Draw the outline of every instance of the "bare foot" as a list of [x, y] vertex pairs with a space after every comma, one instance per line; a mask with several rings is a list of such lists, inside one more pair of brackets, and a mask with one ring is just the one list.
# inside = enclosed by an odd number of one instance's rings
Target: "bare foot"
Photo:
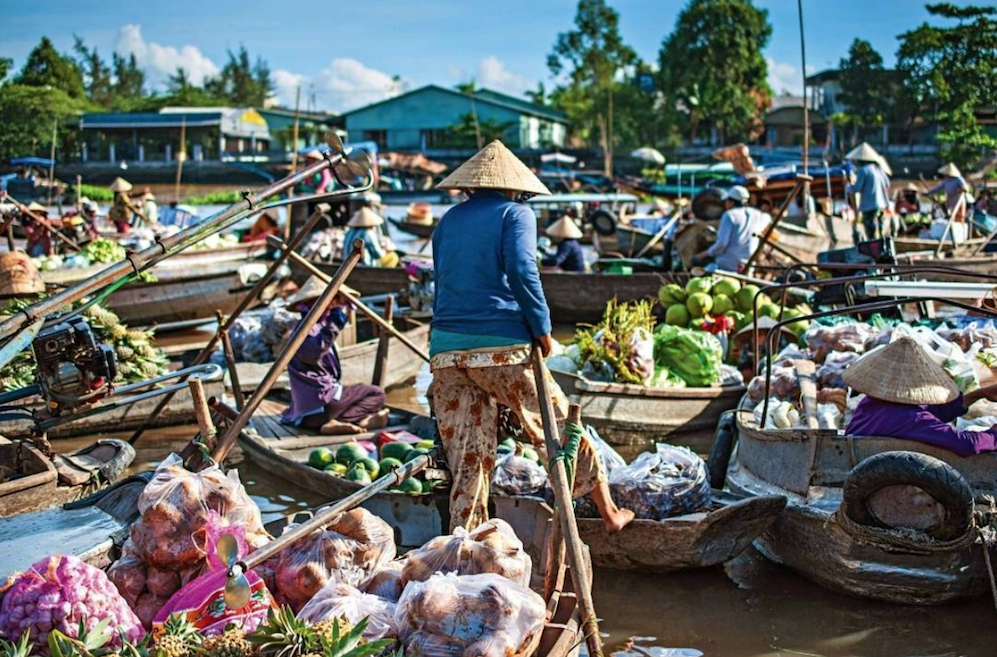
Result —
[[359, 422], [359, 426], [366, 430], [385, 428], [388, 423], [389, 409], [386, 408], [374, 414], [368, 416]]
[[628, 525], [633, 520], [635, 516], [633, 511], [628, 509], [623, 509], [617, 508], [615, 512], [603, 518], [604, 527], [605, 531], [609, 534], [615, 533], [620, 531]]
[[336, 420], [329, 420], [321, 427], [319, 431], [321, 435], [346, 435], [362, 433], [362, 429], [357, 425]]

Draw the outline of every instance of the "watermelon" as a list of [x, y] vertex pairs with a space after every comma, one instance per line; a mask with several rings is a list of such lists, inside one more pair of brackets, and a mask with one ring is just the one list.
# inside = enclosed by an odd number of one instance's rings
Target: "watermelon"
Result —
[[351, 470], [359, 467], [365, 469], [370, 475], [372, 479], [377, 478], [379, 471], [379, 463], [372, 458], [364, 456], [366, 457], [359, 458], [353, 461], [349, 466]]
[[407, 463], [422, 455], [428, 455], [430, 451], [420, 448], [415, 448], [407, 454], [405, 459], [405, 463]]
[[685, 304], [675, 304], [667, 308], [665, 318], [666, 324], [683, 327], [687, 326], [690, 319], [690, 314]]
[[673, 283], [662, 285], [658, 292], [658, 297], [662, 306], [669, 306], [677, 304], [684, 304], [687, 297], [687, 293], [683, 287]]
[[735, 294], [735, 300], [738, 310], [745, 312], [753, 312], [753, 303], [755, 295], [758, 293], [759, 289], [757, 286], [750, 284], [742, 287]]
[[344, 443], [336, 452], [336, 461], [345, 465], [349, 465], [359, 458], [364, 458], [368, 456], [368, 452], [362, 446], [357, 443]]
[[348, 470], [347, 466], [339, 463], [331, 463], [324, 468], [324, 471], [340, 476], [346, 475]]
[[725, 295], [733, 299], [741, 287], [740, 283], [736, 280], [728, 278], [722, 278], [716, 282], [710, 292], [715, 296], [718, 295]]
[[420, 495], [423, 491], [423, 484], [417, 479], [411, 477], [404, 480], [397, 488], [398, 491], [404, 493], [414, 495]]
[[335, 462], [336, 456], [332, 451], [332, 450], [326, 447], [320, 447], [311, 452], [308, 459], [308, 465], [317, 469], [323, 469], [327, 466]]
[[369, 485], [372, 481], [371, 474], [363, 467], [359, 465], [355, 467], [351, 467], [347, 473], [346, 477], [349, 480], [362, 485]]
[[391, 457], [386, 457], [379, 460], [378, 467], [380, 476], [388, 474], [398, 468], [402, 467], [403, 463], [401, 460]]
[[734, 308], [734, 303], [730, 296], [723, 294], [715, 294], [712, 298], [712, 314], [717, 315], [723, 315], [733, 310]]
[[708, 294], [701, 292], [690, 294], [686, 304], [690, 314], [694, 318], [701, 318], [711, 311], [713, 302], [712, 298]]
[[387, 458], [393, 458], [403, 462], [405, 457], [413, 448], [413, 445], [405, 442], [397, 441], [384, 443], [380, 449], [380, 456], [382, 459]]
[[713, 279], [706, 277], [694, 277], [689, 280], [685, 287], [686, 294], [691, 295], [699, 293], [708, 294], [713, 286]]

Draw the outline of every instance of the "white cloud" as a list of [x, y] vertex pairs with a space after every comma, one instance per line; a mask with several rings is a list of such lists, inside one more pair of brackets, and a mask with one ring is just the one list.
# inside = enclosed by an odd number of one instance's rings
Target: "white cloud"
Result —
[[[786, 62], [777, 62], [771, 58], [767, 58], [768, 74], [768, 82], [773, 91], [777, 95], [789, 94], [798, 96], [802, 96], [803, 82], [799, 67]], [[815, 66], [807, 65], [807, 75], [812, 75], [815, 71]]]
[[318, 109], [340, 112], [395, 96], [405, 90], [405, 82], [394, 78], [386, 73], [366, 66], [358, 60], [351, 58], [335, 58], [313, 77], [281, 69], [272, 73], [276, 96], [284, 107], [294, 107], [296, 88], [301, 87], [301, 107], [310, 107], [310, 94], [315, 94], [315, 104]]
[[297, 90], [300, 86], [301, 92], [301, 103], [303, 107], [307, 106], [308, 80], [306, 75], [298, 74], [282, 69], [271, 72], [271, 79], [275, 89], [274, 93], [282, 106], [294, 108]]
[[149, 84], [154, 88], [164, 87], [168, 77], [176, 72], [177, 68], [185, 69], [193, 83], [201, 84], [206, 77], [216, 75], [220, 70], [218, 66], [193, 45], [184, 45], [179, 48], [146, 41], [141, 32], [141, 26], [136, 24], [126, 24], [120, 28], [115, 47], [116, 52], [123, 55], [135, 54], [138, 65], [145, 71]]
[[534, 84], [526, 78], [508, 70], [503, 61], [491, 54], [477, 63], [477, 82], [480, 87], [491, 89], [516, 96], [521, 96], [526, 91], [533, 88]]

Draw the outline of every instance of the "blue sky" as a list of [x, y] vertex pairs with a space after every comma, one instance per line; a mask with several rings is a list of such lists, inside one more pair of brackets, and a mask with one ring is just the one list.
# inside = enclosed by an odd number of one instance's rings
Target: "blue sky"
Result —
[[[197, 80], [216, 71], [226, 61], [226, 50], [244, 44], [253, 55], [260, 54], [270, 63], [282, 102], [293, 105], [296, 86], [301, 86], [303, 107], [313, 99], [319, 109], [343, 110], [430, 82], [449, 86], [473, 77], [480, 84], [516, 94], [542, 80], [550, 85], [545, 61], [557, 33], [571, 28], [576, 0], [403, 0], [259, 2], [255, 0], [148, 1], [88, 0], [7, 1], [0, 8], [5, 26], [0, 32], [0, 56], [13, 57], [18, 68], [41, 36], [48, 35], [61, 50], [70, 50], [74, 32], [109, 58], [111, 52], [135, 53], [154, 85], [182, 64]], [[818, 70], [836, 65], [854, 37], [868, 39], [892, 65], [899, 35], [929, 18], [919, 0], [804, 0], [809, 70]], [[656, 61], [661, 40], [672, 28], [685, 0], [609, 0], [620, 13], [623, 36], [645, 60]], [[795, 0], [754, 0], [768, 11], [774, 34], [764, 54], [770, 59], [770, 80], [776, 90], [799, 91], [800, 49]], [[396, 75], [402, 77], [401, 87], [391, 79]]]

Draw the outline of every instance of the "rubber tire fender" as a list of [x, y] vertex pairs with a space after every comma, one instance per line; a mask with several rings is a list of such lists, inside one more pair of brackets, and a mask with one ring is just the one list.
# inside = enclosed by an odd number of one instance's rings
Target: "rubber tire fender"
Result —
[[923, 453], [899, 450], [879, 453], [865, 459], [853, 468], [845, 481], [843, 489], [842, 511], [853, 521], [863, 525], [883, 528], [888, 527], [876, 518], [868, 506], [868, 497], [884, 487], [898, 485], [911, 485], [923, 489], [945, 508], [945, 518], [940, 524], [925, 532], [937, 540], [952, 540], [963, 536], [973, 524], [974, 497], [972, 488], [963, 476], [951, 466], [943, 461]]
[[737, 439], [737, 429], [735, 415], [736, 411], [730, 410], [722, 413], [719, 419], [708, 458], [707, 465], [710, 485], [712, 489], [721, 490], [724, 486], [734, 445]]
[[605, 209], [597, 209], [592, 212], [587, 214], [586, 219], [592, 226], [594, 231], [600, 235], [605, 236], [610, 236], [615, 235], [618, 218], [612, 211]]

